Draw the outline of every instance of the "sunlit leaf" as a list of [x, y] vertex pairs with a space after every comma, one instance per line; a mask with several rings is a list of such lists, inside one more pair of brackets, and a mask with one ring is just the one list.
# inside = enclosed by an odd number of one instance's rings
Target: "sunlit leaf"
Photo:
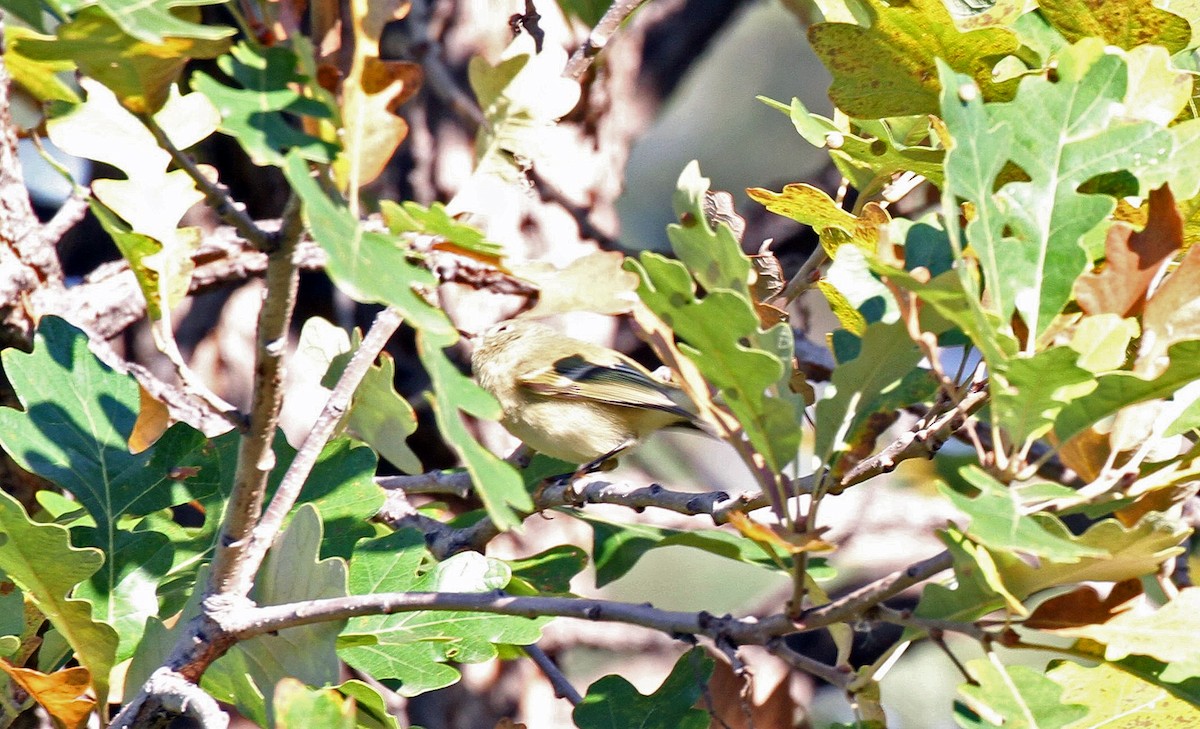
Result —
[[[266, 699], [281, 680], [291, 677], [311, 686], [325, 686], [338, 682], [340, 664], [334, 651], [338, 633], [347, 625], [344, 619], [294, 627], [239, 642], [205, 672], [202, 686], [217, 698], [234, 704], [246, 715], [270, 726], [273, 708]], [[257, 605], [278, 605], [315, 599], [340, 597], [347, 595], [347, 567], [342, 559], [318, 559], [322, 539], [323, 525], [314, 506], [305, 505], [300, 507], [289, 525], [276, 539], [256, 577], [250, 597]]]
[[346, 207], [327, 196], [309, 174], [308, 167], [301, 155], [293, 150], [288, 156], [285, 172], [290, 183], [304, 202], [304, 217], [315, 239], [328, 254], [327, 271], [341, 289], [355, 300], [365, 303], [383, 303], [397, 308], [413, 327], [443, 334], [454, 333], [453, 328], [443, 312], [427, 303], [417, 292], [416, 287], [433, 287], [437, 282], [433, 274], [409, 261], [404, 250], [396, 241], [381, 233], [366, 231]]
[[[459, 680], [459, 672], [446, 662], [479, 663], [496, 657], [496, 643], [524, 645], [537, 641], [545, 621], [475, 612], [443, 611], [420, 611], [352, 619], [343, 633], [339, 653], [347, 663], [377, 678], [397, 678], [401, 683], [399, 692], [407, 697], [452, 684]], [[473, 552], [462, 553], [440, 563], [429, 565], [431, 558], [419, 533], [407, 530], [359, 544], [351, 564], [350, 583], [353, 595], [387, 592], [481, 592], [500, 589], [508, 583], [512, 573], [504, 563]]]
[[91, 673], [91, 680], [101, 701], [108, 695], [108, 673], [113, 666], [118, 636], [111, 627], [93, 619], [91, 603], [69, 596], [77, 584], [90, 578], [100, 567], [104, 557], [98, 549], [78, 549], [71, 545], [68, 531], [59, 525], [34, 523], [18, 501], [0, 490], [0, 530], [6, 537], [0, 541], [0, 568], [25, 594], [73, 648], [79, 661]]
[[809, 28], [809, 39], [817, 55], [833, 74], [834, 80], [829, 92], [836, 106], [852, 116], [872, 119], [884, 117], [937, 112], [940, 87], [935, 69], [935, 59], [941, 59], [956, 71], [973, 77], [987, 99], [1001, 99], [1011, 97], [1013, 83], [995, 83], [992, 79], [992, 68], [1003, 56], [1013, 53], [1019, 45], [1016, 36], [1006, 29], [996, 27], [960, 34], [941, 0], [917, 0], [901, 4], [885, 5], [875, 0], [863, 4], [869, 7], [870, 25], [866, 27], [844, 23], [820, 23]]
[[1046, 675], [1064, 687], [1060, 700], [1065, 704], [1081, 704], [1087, 707], [1088, 714], [1070, 726], [1081, 729], [1088, 727], [1103, 727], [1107, 729], [1140, 729], [1147, 726], [1158, 727], [1183, 727], [1200, 723], [1200, 707], [1179, 698], [1164, 688], [1112, 665], [1104, 663], [1086, 668], [1074, 662], [1063, 662], [1048, 671]]
[[84, 7], [73, 19], [59, 26], [54, 40], [23, 38], [16, 44], [21, 55], [37, 61], [72, 60], [85, 75], [102, 83], [114, 93], [124, 107], [134, 113], [154, 113], [166, 102], [170, 88], [188, 61], [194, 58], [215, 58], [229, 47], [230, 28], [217, 39], [172, 36], [152, 41], [137, 38], [129, 34], [99, 6]]
[[[1130, 123], [1117, 116], [1127, 88], [1126, 64], [1119, 56], [1104, 54], [1096, 42], [1084, 41], [1062, 56], [1055, 83], [1040, 77], [1024, 78], [1014, 102], [985, 104], [966, 90], [972, 82], [942, 65], [942, 114], [955, 141], [946, 161], [949, 192], [975, 204], [975, 215], [966, 228], [967, 239], [980, 259], [993, 310], [1004, 320], [1017, 310], [1035, 337], [1043, 331], [1068, 302], [1075, 280], [1088, 266], [1087, 256], [1078, 242], [1115, 208], [1115, 200], [1105, 196], [1079, 193], [1076, 188], [1095, 176], [1124, 169], [1138, 176], [1167, 158], [1174, 142], [1167, 131], [1149, 122]], [[1009, 182], [993, 194], [996, 177], [1009, 160], [1021, 168], [1031, 180]]]
[[202, 71], [193, 74], [191, 81], [194, 88], [211, 99], [221, 113], [221, 131], [235, 138], [255, 164], [283, 166], [286, 152], [293, 150], [302, 158], [318, 162], [331, 162], [335, 151], [334, 145], [303, 132], [291, 120], [306, 117], [321, 119], [331, 117], [331, 110], [318, 100], [305, 95], [302, 90], [310, 80], [299, 73], [296, 53], [283, 46], [262, 48], [241, 42], [217, 60], [218, 67], [242, 87], [236, 88], [225, 85]]
[[1062, 700], [1063, 687], [1040, 672], [1025, 666], [1008, 666], [1000, 667], [985, 659], [977, 659], [967, 663], [967, 669], [978, 684], [960, 686], [959, 691], [969, 711], [955, 710], [955, 720], [966, 729], [1062, 729], [1087, 714], [1087, 707], [1077, 704], [1067, 704]]
[[1118, 2], [1108, 2], [1104, 0], [1040, 0], [1038, 6], [1041, 14], [1056, 29], [1071, 42], [1090, 37], [1103, 38], [1106, 42], [1128, 50], [1147, 43], [1164, 46], [1172, 53], [1182, 50], [1190, 41], [1192, 30], [1184, 18], [1156, 7], [1150, 0], [1122, 0]]

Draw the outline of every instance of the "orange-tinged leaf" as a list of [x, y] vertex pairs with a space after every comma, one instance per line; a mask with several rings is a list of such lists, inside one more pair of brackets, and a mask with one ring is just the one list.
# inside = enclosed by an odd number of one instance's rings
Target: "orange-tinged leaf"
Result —
[[1165, 186], [1150, 193], [1149, 201], [1148, 222], [1142, 231], [1136, 233], [1130, 225], [1118, 222], [1109, 229], [1105, 245], [1106, 263], [1100, 271], [1082, 274], [1076, 284], [1076, 297], [1081, 309], [1088, 314], [1114, 313], [1123, 316], [1132, 316], [1142, 311], [1149, 286], [1166, 261], [1183, 243], [1183, 223], [1169, 189]]
[[1129, 603], [1143, 593], [1140, 579], [1131, 579], [1115, 584], [1108, 596], [1102, 599], [1093, 587], [1083, 586], [1064, 594], [1053, 597], [1040, 604], [1023, 623], [1024, 627], [1045, 630], [1056, 630], [1106, 622], [1130, 607]]
[[408, 126], [404, 119], [397, 115], [398, 108], [416, 93], [423, 77], [421, 68], [418, 64], [400, 61], [384, 61], [370, 56], [362, 60], [360, 74], [350, 76], [343, 85], [343, 107], [345, 156], [338, 166], [339, 173], [345, 167], [345, 184], [365, 185], [377, 178], [407, 134]]
[[13, 666], [0, 658], [0, 668], [35, 700], [55, 719], [68, 729], [86, 726], [88, 719], [95, 706], [95, 700], [88, 698], [79, 698], [89, 689], [91, 682], [90, 672], [82, 667], [73, 667], [47, 674], [35, 670]]
[[[857, 217], [843, 209], [823, 191], [803, 183], [787, 184], [780, 193], [761, 188], [749, 188], [746, 192], [751, 198], [764, 205], [769, 211], [808, 225], [820, 234], [822, 244], [831, 255], [840, 242], [850, 242], [872, 255], [877, 251], [880, 227], [887, 224], [890, 218], [886, 211], [875, 202], [867, 203]], [[843, 231], [846, 236], [830, 236], [824, 232], [830, 228]]]
[[1075, 471], [1086, 482], [1094, 481], [1099, 475], [1107, 460], [1110, 450], [1108, 433], [1100, 433], [1093, 428], [1088, 428], [1066, 441], [1059, 450], [1059, 457], [1063, 464]]
[[820, 533], [825, 529], [818, 529], [816, 533], [794, 534], [786, 533], [780, 528], [758, 523], [743, 512], [731, 512], [728, 522], [744, 536], [764, 546], [777, 547], [790, 554], [805, 552], [830, 552], [836, 547], [819, 537]]
[[155, 443], [167, 429], [169, 425], [169, 411], [165, 404], [155, 398], [139, 384], [140, 408], [138, 417], [130, 434], [128, 441], [129, 450], [133, 453], [140, 453]]

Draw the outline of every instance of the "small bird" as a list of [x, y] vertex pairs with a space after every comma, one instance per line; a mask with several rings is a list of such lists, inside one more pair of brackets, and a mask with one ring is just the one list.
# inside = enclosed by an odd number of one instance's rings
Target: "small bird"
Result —
[[655, 378], [645, 367], [613, 349], [565, 336], [539, 322], [515, 318], [496, 325], [483, 335], [471, 358], [476, 380], [498, 400], [503, 410], [502, 424], [511, 433], [536, 451], [571, 463], [584, 464], [577, 473], [588, 472], [656, 430], [673, 425], [693, 425], [700, 428], [694, 404], [680, 388]]

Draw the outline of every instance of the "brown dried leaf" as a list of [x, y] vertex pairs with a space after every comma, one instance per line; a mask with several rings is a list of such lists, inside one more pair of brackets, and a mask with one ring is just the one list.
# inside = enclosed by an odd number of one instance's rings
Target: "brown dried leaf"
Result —
[[1176, 208], [1174, 198], [1167, 186], [1151, 191], [1146, 228], [1136, 233], [1129, 224], [1118, 222], [1110, 228], [1106, 241], [1106, 264], [1099, 272], [1090, 272], [1080, 276], [1076, 285], [1076, 297], [1081, 309], [1087, 314], [1114, 313], [1125, 317], [1142, 312], [1147, 290], [1163, 264], [1183, 243], [1183, 222]]
[[797, 534], [785, 531], [782, 527], [762, 524], [755, 521], [745, 513], [734, 511], [729, 514], [729, 523], [744, 536], [764, 546], [771, 548], [778, 548], [791, 555], [803, 552], [829, 552], [835, 549], [834, 545], [824, 540], [819, 535], [827, 529], [820, 528], [810, 533]]
[[1100, 433], [1093, 428], [1088, 428], [1067, 441], [1060, 449], [1059, 456], [1063, 464], [1075, 471], [1086, 482], [1094, 481], [1098, 477], [1107, 460], [1111, 448], [1108, 433]]
[[95, 700], [81, 697], [91, 686], [90, 671], [81, 667], [71, 667], [49, 674], [30, 669], [12, 666], [6, 661], [0, 658], [0, 669], [6, 673], [46, 710], [55, 720], [68, 729], [75, 729], [86, 726], [87, 721], [95, 706]]
[[1042, 630], [1057, 630], [1106, 622], [1119, 613], [1129, 608], [1132, 600], [1143, 593], [1140, 579], [1131, 579], [1115, 584], [1108, 596], [1102, 599], [1094, 588], [1087, 585], [1042, 602], [1023, 623], [1024, 627]]
[[399, 107], [416, 93], [424, 76], [419, 64], [400, 61], [384, 61], [368, 56], [362, 60], [361, 76], [350, 75], [343, 85], [343, 116], [346, 133], [344, 139], [346, 151], [336, 168], [339, 173], [339, 180], [346, 184], [356, 183], [359, 188], [377, 178], [389, 161], [393, 153], [407, 135], [408, 125], [396, 112]]
[[128, 446], [131, 453], [140, 453], [155, 443], [167, 429], [169, 425], [169, 412], [166, 405], [152, 396], [149, 392], [139, 385], [140, 407], [138, 416], [128, 440]]

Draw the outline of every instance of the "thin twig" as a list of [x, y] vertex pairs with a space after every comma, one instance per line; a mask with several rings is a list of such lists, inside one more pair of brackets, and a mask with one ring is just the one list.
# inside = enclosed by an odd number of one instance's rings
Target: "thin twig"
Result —
[[988, 401], [988, 391], [979, 383], [973, 383], [972, 387], [955, 408], [940, 414], [930, 422], [902, 435], [874, 455], [860, 462], [844, 474], [837, 484], [830, 488], [829, 493], [839, 493], [849, 486], [893, 470], [899, 462], [921, 455], [931, 455], [937, 452], [943, 442], [962, 426], [966, 418], [983, 406]]
[[817, 624], [823, 626], [846, 621], [861, 616], [866, 608], [876, 605], [933, 576], [952, 567], [953, 559], [948, 550], [942, 552], [886, 576], [824, 605], [807, 609], [801, 614], [798, 624], [805, 627]]
[[71, 194], [62, 204], [51, 219], [42, 226], [41, 233], [44, 245], [54, 246], [58, 244], [65, 234], [81, 221], [89, 210], [90, 191], [86, 188], [78, 187]]
[[549, 656], [535, 644], [524, 646], [524, 651], [539, 668], [551, 683], [556, 697], [566, 699], [573, 705], [578, 705], [582, 702], [583, 698]]
[[788, 647], [782, 638], [775, 638], [764, 645], [768, 651], [780, 658], [794, 668], [810, 674], [819, 678], [834, 686], [841, 688], [846, 687], [854, 674], [842, 671], [837, 668], [811, 658]]
[[572, 55], [566, 65], [563, 76], [576, 81], [582, 81], [584, 75], [600, 52], [604, 49], [620, 27], [635, 10], [646, 2], [646, 0], [615, 0], [593, 29], [584, 43]]
[[276, 239], [259, 227], [240, 204], [236, 203], [230, 195], [227, 187], [210, 179], [204, 173], [193, 159], [176, 147], [167, 134], [150, 114], [142, 114], [138, 117], [154, 137], [161, 148], [168, 152], [174, 162], [189, 175], [198, 188], [204, 195], [209, 206], [217, 213], [220, 218], [231, 225], [248, 241], [257, 249], [269, 252]]
[[346, 412], [355, 391], [383, 348], [402, 322], [402, 315], [392, 307], [379, 312], [363, 341], [346, 366], [319, 416], [297, 452], [259, 523], [254, 527], [246, 553], [244, 570], [251, 574], [255, 573], [276, 537], [318, 458]]

